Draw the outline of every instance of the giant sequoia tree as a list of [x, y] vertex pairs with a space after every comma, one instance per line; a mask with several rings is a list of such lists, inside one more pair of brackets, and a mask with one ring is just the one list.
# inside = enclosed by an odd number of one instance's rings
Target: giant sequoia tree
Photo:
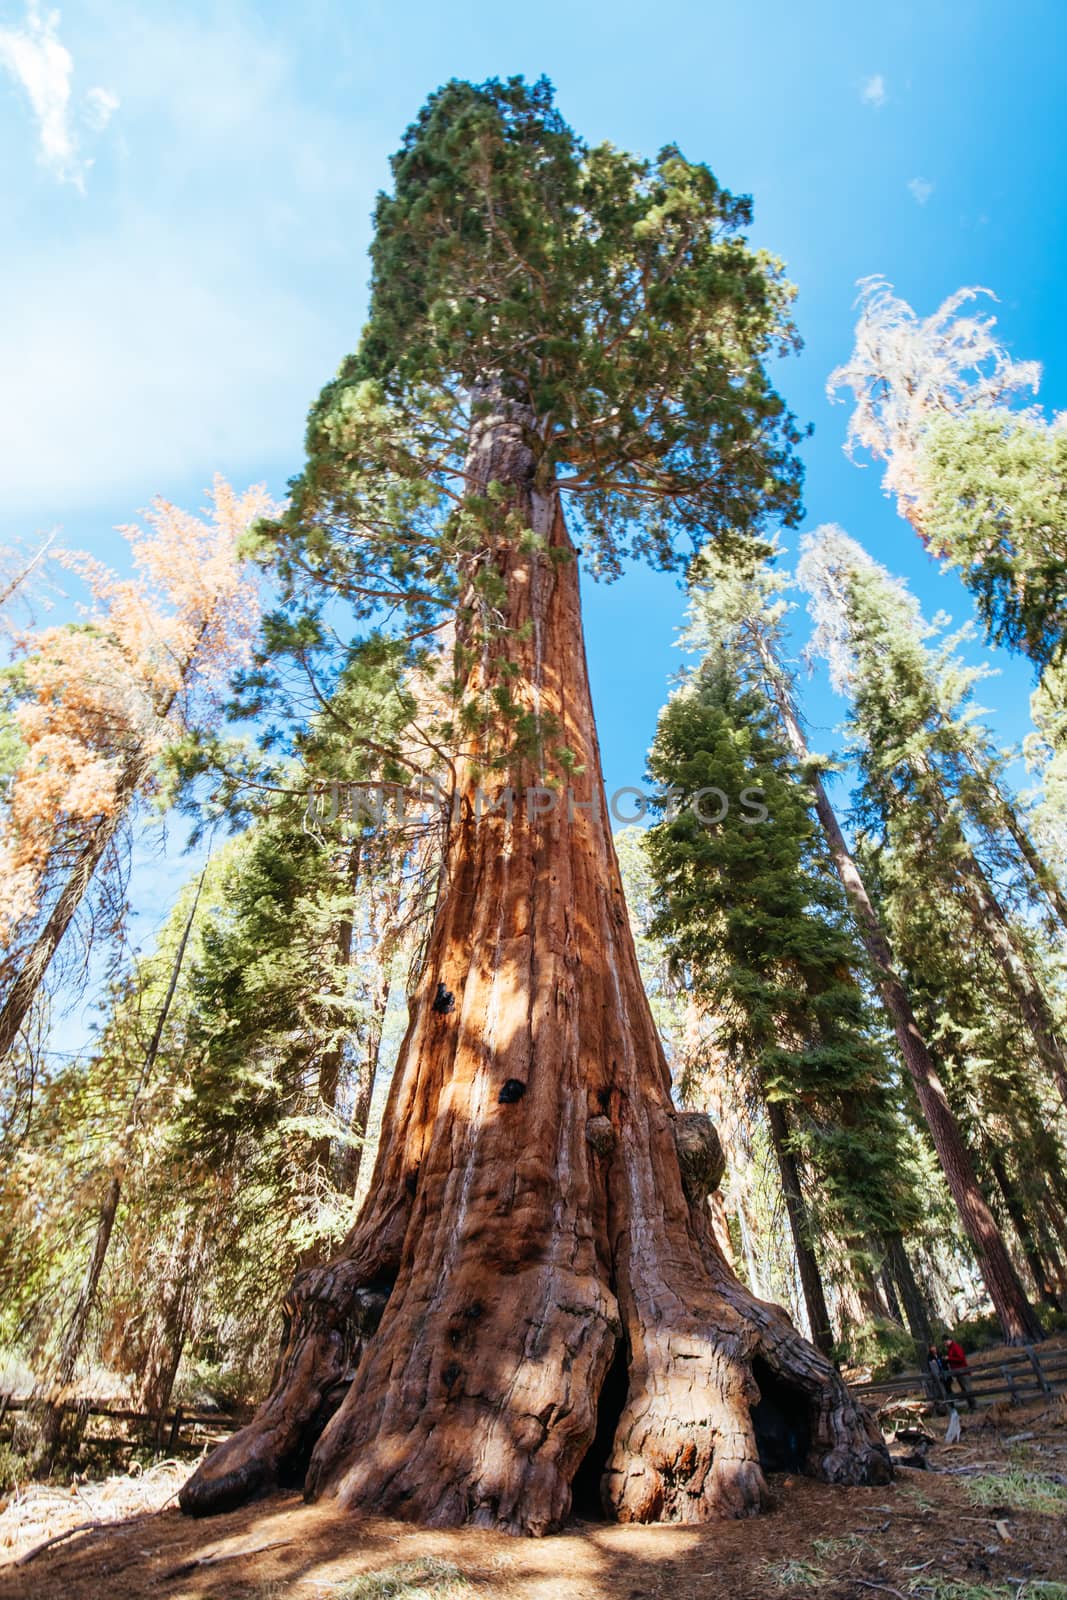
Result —
[[612, 575], [628, 553], [670, 567], [710, 536], [797, 509], [791, 426], [762, 369], [763, 355], [792, 338], [780, 268], [744, 243], [748, 208], [672, 147], [652, 162], [582, 146], [554, 109], [549, 85], [450, 83], [429, 101], [394, 160], [394, 191], [379, 200], [370, 319], [360, 346], [311, 412], [308, 461], [286, 517], [269, 532], [282, 576], [310, 599], [302, 626], [312, 638], [328, 591], [396, 643], [447, 638], [444, 710], [433, 729], [450, 777], [449, 819], [434, 925], [393, 1082], [369, 1199], [335, 1261], [296, 1277], [273, 1391], [250, 1425], [210, 1456], [182, 1491], [187, 1512], [219, 1510], [276, 1481], [304, 1481], [308, 1493], [405, 1516], [543, 1533], [567, 1515], [576, 1475], [621, 1519], [692, 1521], [759, 1510], [772, 1416], [800, 1465], [834, 1481], [881, 1479], [888, 1469], [880, 1439], [832, 1369], [776, 1309], [751, 1298], [714, 1245], [705, 1193], [718, 1165], [709, 1126], [679, 1141], [668, 1072], [642, 987], [607, 822], [582, 637], [577, 567], [562, 504], [569, 500], [591, 566]]

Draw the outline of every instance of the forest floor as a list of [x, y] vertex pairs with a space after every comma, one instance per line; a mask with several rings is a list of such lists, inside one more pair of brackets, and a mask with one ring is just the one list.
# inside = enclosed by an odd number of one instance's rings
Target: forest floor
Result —
[[[195, 1522], [181, 1515], [173, 1499], [190, 1466], [176, 1461], [133, 1481], [128, 1501], [101, 1485], [50, 1486], [43, 1513], [30, 1513], [35, 1490], [0, 1513], [0, 1600], [367, 1600], [713, 1600], [876, 1600], [879, 1595], [914, 1600], [1067, 1600], [1067, 1396], [1013, 1408], [1003, 1404], [963, 1416], [960, 1442], [944, 1445], [945, 1419], [925, 1419], [933, 1438], [925, 1470], [902, 1468], [889, 1488], [834, 1488], [797, 1477], [773, 1478], [777, 1508], [759, 1520], [691, 1528], [616, 1526], [577, 1521], [556, 1537], [527, 1541], [477, 1530], [426, 1531], [383, 1519], [359, 1519], [328, 1504], [306, 1506], [297, 1494], [278, 1494], [226, 1515]], [[96, 1517], [113, 1519], [41, 1550], [44, 1541]]]

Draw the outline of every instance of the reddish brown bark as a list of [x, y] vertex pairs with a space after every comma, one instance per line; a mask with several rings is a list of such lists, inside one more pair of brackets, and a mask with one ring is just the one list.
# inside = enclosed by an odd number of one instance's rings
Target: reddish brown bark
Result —
[[[393, 1081], [370, 1196], [336, 1263], [299, 1276], [287, 1308], [288, 1332], [272, 1393], [251, 1424], [208, 1458], [181, 1492], [187, 1512], [220, 1510], [277, 1481], [304, 1481], [308, 1495], [334, 1495], [345, 1505], [443, 1524], [467, 1522], [535, 1535], [557, 1527], [570, 1510], [574, 1477], [619, 1519], [698, 1521], [757, 1512], [767, 1496], [759, 1448], [833, 1481], [882, 1481], [890, 1470], [881, 1437], [825, 1359], [798, 1335], [781, 1311], [756, 1300], [734, 1278], [714, 1241], [701, 1184], [683, 1182], [668, 1069], [642, 987], [607, 818], [584, 655], [576, 564], [556, 497], [534, 493], [531, 461], [518, 427], [496, 417], [474, 442], [475, 481], [503, 480], [557, 557], [502, 544], [490, 553], [508, 587], [509, 657], [520, 668], [512, 693], [556, 725], [547, 744], [574, 752], [596, 810], [535, 802], [477, 817], [473, 766], [463, 768], [426, 968]], [[512, 773], [519, 790], [545, 786], [552, 767], [531, 758]], [[439, 981], [455, 994], [455, 1012], [440, 1016], [431, 1005]]]
[[986, 1154], [990, 1170], [1000, 1192], [1038, 1295], [1042, 1302], [1059, 1311], [1059, 1300], [1040, 1247], [1035, 1228], [1031, 1224], [1021, 1197], [998, 1149], [992, 1141], [987, 1141]]
[[963, 882], [966, 900], [976, 935], [985, 940], [1013, 995], [1043, 1062], [1053, 1079], [1063, 1101], [1067, 1106], [1067, 1047], [1042, 987], [1029, 961], [1019, 948], [1017, 938], [982, 866], [966, 842], [957, 824], [954, 829], [957, 835], [957, 869]]
[[967, 759], [985, 794], [993, 820], [1009, 833], [1051, 909], [1058, 918], [1063, 928], [1067, 930], [1067, 899], [1055, 873], [1044, 860], [1030, 836], [1015, 805], [1001, 789], [998, 783], [983, 770], [983, 765], [977, 753], [968, 750]]

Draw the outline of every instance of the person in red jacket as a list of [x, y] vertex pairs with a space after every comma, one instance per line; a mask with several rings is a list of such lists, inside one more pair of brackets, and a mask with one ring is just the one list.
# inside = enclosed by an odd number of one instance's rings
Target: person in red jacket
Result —
[[956, 1380], [961, 1394], [965, 1397], [969, 1411], [975, 1410], [975, 1403], [966, 1353], [958, 1342], [950, 1338], [944, 1341], [944, 1353], [951, 1376]]

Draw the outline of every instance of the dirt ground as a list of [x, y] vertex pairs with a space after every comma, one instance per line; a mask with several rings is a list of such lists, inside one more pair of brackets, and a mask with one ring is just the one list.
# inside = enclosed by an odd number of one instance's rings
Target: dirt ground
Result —
[[[46, 1538], [89, 1516], [93, 1485], [70, 1491], [73, 1505], [27, 1519], [27, 1500], [0, 1513], [0, 1600], [330, 1600], [349, 1579], [429, 1556], [452, 1562], [466, 1581], [446, 1592], [480, 1600], [783, 1600], [816, 1595], [825, 1600], [912, 1600], [1067, 1600], [1067, 1399], [1014, 1408], [1000, 1406], [964, 1418], [960, 1442], [944, 1445], [944, 1419], [925, 1420], [936, 1441], [929, 1447], [927, 1469], [901, 1469], [892, 1487], [841, 1489], [793, 1477], [773, 1479], [778, 1508], [759, 1520], [694, 1528], [614, 1526], [577, 1522], [559, 1536], [534, 1541], [469, 1530], [426, 1531], [388, 1520], [356, 1518], [329, 1505], [305, 1506], [297, 1494], [276, 1495], [224, 1516], [192, 1522], [170, 1504], [77, 1534], [34, 1556]], [[188, 1467], [175, 1465], [139, 1493], [171, 1497]], [[107, 1515], [121, 1514], [121, 1502], [113, 1496]]]

